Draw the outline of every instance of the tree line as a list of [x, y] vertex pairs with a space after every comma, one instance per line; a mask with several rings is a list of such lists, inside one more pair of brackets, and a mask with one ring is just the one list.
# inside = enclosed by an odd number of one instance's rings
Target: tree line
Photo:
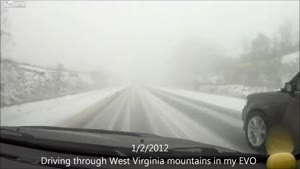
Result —
[[267, 35], [263, 33], [258, 33], [254, 39], [250, 41], [249, 45], [245, 48], [243, 53], [241, 54], [239, 58], [229, 59], [220, 65], [221, 72], [219, 73], [223, 74], [225, 82], [232, 84], [240, 84], [250, 86], [280, 87], [283, 79], [280, 77], [287, 73], [286, 71], [298, 71], [295, 69], [299, 69], [299, 63], [296, 63], [289, 68], [295, 70], [286, 70], [287, 66], [282, 64], [281, 60], [283, 56], [299, 51], [299, 30], [293, 31], [291, 23], [282, 23], [279, 28], [277, 32], [272, 37]]

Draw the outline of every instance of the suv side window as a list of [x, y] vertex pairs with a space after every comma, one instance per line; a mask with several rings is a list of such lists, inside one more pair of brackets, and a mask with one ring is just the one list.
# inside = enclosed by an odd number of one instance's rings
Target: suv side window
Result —
[[293, 90], [298, 91], [300, 91], [300, 74], [298, 73], [295, 77], [294, 76], [290, 82], [293, 88]]
[[300, 78], [298, 78], [296, 82], [296, 91], [300, 91]]

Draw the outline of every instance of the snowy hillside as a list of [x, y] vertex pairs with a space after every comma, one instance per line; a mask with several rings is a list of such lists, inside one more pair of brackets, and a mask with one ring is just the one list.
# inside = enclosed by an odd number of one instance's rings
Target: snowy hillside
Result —
[[[218, 95], [227, 96], [231, 96], [240, 98], [244, 98], [248, 95], [252, 93], [263, 92], [272, 91], [276, 91], [280, 89], [280, 87], [283, 87], [284, 83], [289, 81], [298, 71], [299, 73], [299, 51], [292, 53], [282, 56], [280, 61], [281, 61], [280, 73], [279, 77], [280, 77], [281, 86], [278, 86], [278, 88], [272, 87], [274, 88], [263, 86], [248, 86], [237, 84], [228, 84], [226, 85], [222, 84], [222, 77], [216, 75], [205, 77], [206, 78], [201, 77], [195, 80], [197, 82], [196, 91]], [[219, 81], [220, 83], [217, 82]]]
[[281, 63], [284, 64], [292, 64], [299, 63], [299, 51], [283, 56], [281, 59]]
[[34, 66], [32, 66], [21, 64], [11, 61], [5, 60], [1, 60], [1, 107], [21, 103], [51, 98], [68, 94], [78, 93], [79, 92], [94, 89], [96, 85], [101, 86], [101, 84], [95, 84], [89, 73], [80, 73], [63, 71], [59, 72]]
[[18, 105], [1, 108], [1, 121], [1, 125], [57, 125], [61, 123], [64, 124], [63, 122], [76, 115], [85, 111], [88, 107], [93, 106], [100, 102], [100, 101], [104, 102], [108, 99], [124, 88], [118, 88], [114, 89], [110, 88], [106, 88], [108, 89], [90, 91], [74, 95], [69, 95], [52, 99], [51, 99]]

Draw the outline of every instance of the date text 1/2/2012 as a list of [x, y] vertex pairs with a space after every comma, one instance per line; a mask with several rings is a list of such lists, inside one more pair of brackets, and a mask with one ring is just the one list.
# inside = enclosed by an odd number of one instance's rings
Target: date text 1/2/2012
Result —
[[168, 152], [169, 145], [167, 144], [137, 144], [139, 145], [132, 144], [132, 152], [136, 153], [140, 152], [145, 153], [149, 152], [150, 153], [164, 152]]

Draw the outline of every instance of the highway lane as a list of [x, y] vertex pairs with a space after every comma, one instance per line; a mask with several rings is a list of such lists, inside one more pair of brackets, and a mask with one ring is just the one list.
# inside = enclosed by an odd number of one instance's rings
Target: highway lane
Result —
[[73, 123], [66, 126], [111, 130], [137, 132], [156, 134], [163, 136], [187, 139], [220, 146], [225, 147], [244, 152], [253, 152], [247, 145], [242, 128], [242, 122], [238, 117], [234, 117], [228, 110], [210, 107], [200, 102], [192, 101], [155, 88], [148, 88], [135, 86], [131, 86], [121, 91], [105, 104], [103, 104], [94, 110], [89, 114], [90, 118], [83, 118], [84, 121], [80, 121], [80, 117], [78, 116], [80, 123]]

